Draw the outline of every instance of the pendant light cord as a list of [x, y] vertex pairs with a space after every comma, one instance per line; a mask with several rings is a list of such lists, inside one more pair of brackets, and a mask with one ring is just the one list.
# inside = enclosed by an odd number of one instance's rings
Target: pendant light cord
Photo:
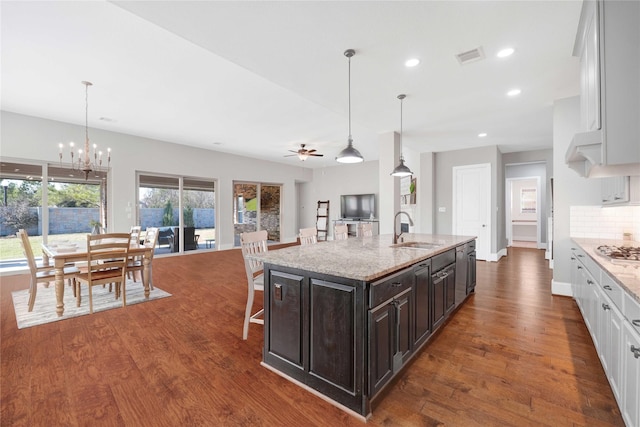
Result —
[[349, 131], [349, 139], [348, 143], [351, 144], [352, 142], [351, 121], [351, 56], [349, 56], [348, 59], [348, 103]]

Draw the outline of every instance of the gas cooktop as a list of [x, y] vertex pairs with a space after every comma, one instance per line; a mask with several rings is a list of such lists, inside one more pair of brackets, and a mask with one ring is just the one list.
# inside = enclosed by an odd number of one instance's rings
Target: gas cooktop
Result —
[[602, 245], [597, 247], [598, 253], [604, 256], [610, 258], [614, 262], [640, 262], [640, 247], [626, 246]]

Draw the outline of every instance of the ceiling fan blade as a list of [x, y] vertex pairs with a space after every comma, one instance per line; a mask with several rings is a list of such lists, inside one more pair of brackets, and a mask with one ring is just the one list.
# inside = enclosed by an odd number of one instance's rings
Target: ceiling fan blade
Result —
[[312, 150], [307, 150], [307, 153], [312, 153], [318, 150], [314, 149], [310, 149]]
[[299, 153], [299, 150], [288, 150], [289, 152], [296, 153], [296, 154]]
[[282, 157], [289, 157], [298, 156], [298, 154], [293, 154], [289, 155], [285, 155]]
[[323, 154], [309, 154], [309, 156], [323, 157]]

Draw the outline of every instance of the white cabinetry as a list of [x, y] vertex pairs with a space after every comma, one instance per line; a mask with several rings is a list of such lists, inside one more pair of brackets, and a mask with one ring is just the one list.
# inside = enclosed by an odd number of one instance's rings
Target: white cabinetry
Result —
[[640, 426], [640, 334], [630, 323], [625, 323], [623, 330], [623, 352], [622, 352], [624, 379], [625, 381], [622, 396], [622, 412], [623, 418], [628, 426]]
[[604, 176], [637, 175], [640, 165], [640, 78], [640, 2], [613, 0], [584, 0], [573, 54], [580, 57], [581, 119], [581, 132], [575, 135], [565, 156], [566, 163], [582, 176]]
[[612, 177], [602, 178], [601, 184], [602, 200], [602, 204], [605, 205], [621, 203], [625, 203], [629, 201], [629, 176], [616, 176]]
[[589, 332], [626, 424], [630, 426], [640, 426], [640, 304], [611, 277], [608, 272], [602, 269], [580, 247], [573, 247], [572, 252], [572, 291]]

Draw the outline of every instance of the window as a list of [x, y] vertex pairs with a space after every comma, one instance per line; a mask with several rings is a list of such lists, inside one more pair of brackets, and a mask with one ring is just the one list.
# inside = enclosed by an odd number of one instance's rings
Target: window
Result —
[[522, 188], [520, 198], [520, 213], [524, 213], [535, 214], [537, 211], [537, 188]]

